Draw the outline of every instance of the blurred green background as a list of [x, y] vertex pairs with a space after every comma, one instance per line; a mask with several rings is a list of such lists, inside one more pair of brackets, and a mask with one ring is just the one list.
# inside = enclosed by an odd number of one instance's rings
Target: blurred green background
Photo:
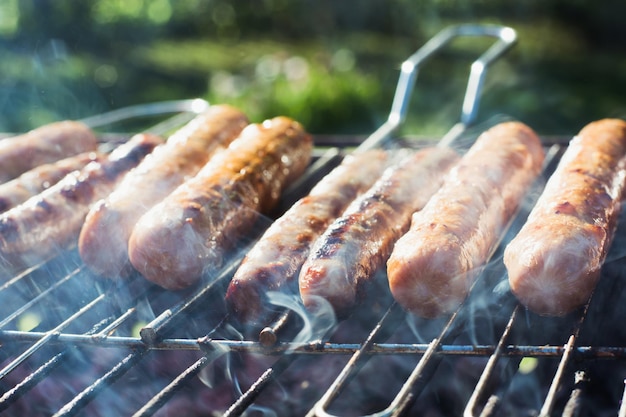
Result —
[[[596, 3], [579, 0], [530, 1], [482, 0], [372, 0], [368, 1], [208, 0], [96, 0], [90, 1], [0, 0], [0, 132], [19, 132], [59, 119], [76, 119], [125, 106], [155, 101], [201, 97], [215, 103], [230, 103], [243, 108], [254, 122], [283, 113], [299, 120], [314, 134], [369, 134], [386, 120], [402, 62], [435, 34], [450, 25], [465, 23], [507, 24], [518, 32], [519, 42], [489, 70], [479, 113], [479, 122], [501, 114], [524, 121], [543, 134], [571, 134], [593, 119], [605, 117], [626, 117], [626, 2], [613, 0]], [[458, 119], [470, 63], [493, 41], [480, 39], [456, 41], [425, 66], [419, 75], [404, 132], [417, 135], [438, 135], [447, 131]]]

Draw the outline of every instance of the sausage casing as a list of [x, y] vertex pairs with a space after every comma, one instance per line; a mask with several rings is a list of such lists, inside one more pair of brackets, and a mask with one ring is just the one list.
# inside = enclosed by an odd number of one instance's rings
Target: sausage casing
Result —
[[298, 294], [297, 277], [313, 242], [335, 218], [341, 214], [354, 198], [368, 189], [380, 176], [387, 165], [388, 153], [382, 150], [371, 150], [364, 152], [347, 155], [338, 166], [320, 180], [305, 197], [299, 200], [271, 225], [247, 254], [231, 280], [226, 295], [227, 304], [242, 322], [253, 324], [262, 323], [266, 314], [270, 311], [266, 298], [267, 291], [278, 291], [290, 294]]
[[162, 145], [158, 147], [127, 175], [109, 196], [92, 207], [87, 216], [80, 233], [78, 247], [81, 258], [88, 268], [100, 275], [112, 278], [128, 275], [132, 270], [128, 256], [128, 240], [135, 224], [142, 215], [187, 179], [195, 175], [210, 158], [215, 153], [226, 148], [248, 123], [246, 117], [241, 111], [226, 105], [216, 105], [211, 107], [176, 132]]
[[86, 125], [75, 121], [63, 121], [46, 125], [32, 130], [24, 134], [0, 140], [0, 183], [13, 179], [25, 172], [43, 164], [53, 162], [77, 154], [96, 150], [98, 145], [96, 136]]
[[266, 213], [275, 206], [285, 186], [301, 175], [309, 164], [312, 148], [312, 139], [297, 122], [285, 117], [278, 117], [261, 123], [247, 126], [238, 138], [225, 150], [214, 156], [195, 177], [191, 178], [142, 216], [134, 228], [129, 241], [129, 257], [134, 267], [147, 279], [167, 289], [180, 289], [196, 283], [204, 273], [217, 270], [239, 237], [248, 233], [261, 212]]
[[560, 316], [571, 312], [587, 302], [596, 286], [617, 225], [626, 177], [626, 122], [618, 119], [604, 119], [587, 124], [571, 141], [556, 169], [551, 176], [526, 222], [514, 239], [505, 247], [504, 262], [507, 268], [511, 290], [526, 307], [541, 315]]
[[390, 289], [397, 302], [407, 310], [424, 317], [433, 317], [453, 311], [465, 298], [477, 274], [498, 242], [501, 234], [517, 209], [526, 192], [541, 170], [544, 157], [543, 147], [537, 135], [527, 126], [518, 122], [505, 122], [497, 125], [483, 133], [447, 176], [442, 186], [422, 210], [413, 215], [410, 230], [398, 240], [387, 264], [387, 269]]
[[76, 243], [84, 219], [91, 205], [111, 192], [117, 182], [146, 155], [163, 141], [154, 135], [141, 134], [135, 136], [115, 149], [105, 160], [91, 162], [81, 170], [73, 171], [57, 183], [23, 203], [5, 212], [0, 215], [0, 256], [7, 265], [28, 266], [54, 255], [60, 251], [69, 248]]
[[86, 152], [81, 154], [69, 157], [56, 162], [48, 163], [32, 169], [9, 181], [0, 185], [0, 213], [5, 211], [27, 200], [31, 197], [38, 194], [58, 182], [68, 174], [73, 171], [81, 169], [91, 162], [96, 161], [101, 161], [105, 158], [104, 154], [96, 152]]
[[397, 239], [408, 230], [413, 213], [422, 209], [441, 184], [445, 175], [459, 158], [457, 152], [445, 147], [429, 147], [414, 153], [388, 168], [383, 175], [369, 190], [354, 201], [338, 219], [333, 222], [315, 243], [300, 273], [299, 280], [300, 293], [305, 307], [312, 310], [318, 308], [320, 298], [329, 302], [338, 317], [347, 316], [362, 297], [365, 286], [374, 278], [376, 272], [383, 268]]

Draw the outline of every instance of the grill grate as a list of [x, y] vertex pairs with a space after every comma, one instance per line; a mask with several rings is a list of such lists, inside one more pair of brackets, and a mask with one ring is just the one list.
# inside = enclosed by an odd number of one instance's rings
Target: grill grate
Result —
[[[214, 280], [200, 287], [176, 293], [164, 291], [136, 276], [123, 283], [101, 282], [83, 267], [75, 250], [19, 273], [8, 273], [0, 290], [0, 411], [62, 416], [79, 415], [134, 415], [205, 414], [222, 409], [227, 417], [254, 411], [271, 414], [265, 407], [278, 405], [294, 379], [299, 403], [285, 405], [293, 414], [313, 416], [348, 415], [394, 416], [408, 413], [414, 406], [423, 411], [446, 391], [441, 387], [459, 380], [445, 411], [462, 411], [465, 416], [511, 414], [519, 408], [544, 417], [558, 412], [565, 416], [579, 415], [590, 403], [604, 407], [595, 414], [626, 416], [622, 381], [626, 370], [617, 365], [626, 358], [626, 348], [609, 336], [610, 322], [593, 331], [597, 321], [610, 321], [602, 306], [615, 301], [620, 292], [620, 283], [612, 279], [622, 268], [617, 255], [590, 304], [576, 314], [562, 319], [543, 319], [523, 310], [501, 285], [504, 274], [497, 250], [469, 295], [468, 301], [449, 317], [433, 321], [407, 316], [384, 290], [372, 305], [362, 308], [319, 340], [295, 342], [292, 334], [300, 328], [294, 313], [283, 314], [254, 337], [240, 333], [232, 324], [223, 304], [224, 289], [246, 250], [245, 246]], [[508, 28], [463, 26], [444, 30], [404, 63], [389, 119], [368, 138], [316, 137], [315, 160], [301, 181], [285, 193], [283, 208], [287, 207], [353, 148], [382, 147], [404, 121], [415, 79], [422, 63], [458, 36], [491, 36], [498, 41], [472, 65], [460, 122], [441, 140], [449, 144], [465, 134], [474, 122], [486, 68], [515, 42], [515, 32]], [[149, 105], [84, 119], [94, 127], [145, 114], [181, 113], [151, 128], [159, 134], [181, 124], [208, 105], [202, 99]], [[549, 176], [567, 145], [567, 138], [544, 138], [548, 158], [543, 176]], [[611, 386], [610, 392], [597, 399], [589, 381], [604, 371], [607, 362], [612, 371], [603, 388]], [[523, 210], [510, 226], [509, 233], [516, 231], [527, 212]], [[371, 398], [358, 394], [366, 377]], [[531, 400], [516, 404], [523, 393], [530, 393]], [[184, 402], [191, 394], [196, 398], [193, 404]]]

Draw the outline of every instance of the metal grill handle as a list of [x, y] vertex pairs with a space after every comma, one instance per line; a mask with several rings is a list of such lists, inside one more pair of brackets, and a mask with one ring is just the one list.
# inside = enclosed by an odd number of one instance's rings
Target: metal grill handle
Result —
[[517, 37], [516, 31], [509, 27], [490, 25], [459, 25], [446, 28], [433, 37], [417, 51], [402, 63], [400, 76], [396, 88], [391, 109], [387, 121], [366, 139], [356, 151], [366, 150], [376, 147], [401, 125], [406, 117], [410, 100], [418, 73], [423, 63], [433, 56], [453, 40], [460, 37], [493, 37], [498, 40], [476, 60], [472, 63], [462, 107], [460, 121], [444, 137], [440, 142], [441, 146], [449, 144], [468, 126], [474, 122], [477, 115], [481, 93], [487, 68], [490, 65], [515, 44]]
[[199, 98], [194, 99], [165, 101], [130, 106], [118, 109], [81, 119], [81, 122], [91, 127], [99, 127], [108, 125], [133, 118], [171, 113], [189, 112], [196, 113], [200, 113], [206, 110], [210, 106], [208, 102]]
[[199, 98], [193, 99], [175, 100], [156, 102], [129, 106], [103, 113], [78, 120], [91, 128], [97, 128], [111, 125], [123, 121], [141, 117], [154, 116], [168, 114], [178, 114], [171, 123], [167, 120], [163, 122], [151, 127], [148, 131], [155, 134], [161, 134], [167, 131], [173, 126], [178, 126], [186, 121], [178, 118], [188, 118], [206, 111], [210, 105], [206, 100]]

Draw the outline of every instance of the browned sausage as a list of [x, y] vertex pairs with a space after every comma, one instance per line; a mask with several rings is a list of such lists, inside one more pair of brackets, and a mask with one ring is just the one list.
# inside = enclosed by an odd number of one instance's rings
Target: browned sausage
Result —
[[45, 163], [53, 162], [80, 153], [97, 150], [97, 139], [91, 130], [82, 123], [73, 121], [65, 121], [48, 124], [21, 135], [0, 140], [0, 184], [18, 176], [27, 171]]
[[618, 119], [604, 119], [587, 125], [572, 139], [557, 168], [550, 178], [525, 224], [517, 235], [507, 246], [504, 253], [504, 262], [507, 268], [511, 290], [524, 305], [538, 314], [556, 316], [564, 315], [585, 304], [589, 299], [600, 277], [601, 268], [615, 232], [626, 178], [626, 122]]
[[318, 182], [311, 190], [308, 195], [298, 201], [270, 226], [259, 240], [247, 254], [230, 282], [226, 296], [227, 305], [243, 323], [261, 324], [269, 311], [266, 295], [268, 291], [280, 291], [284, 293], [298, 294], [297, 281], [298, 274], [313, 242], [335, 218], [339, 216], [356, 196], [368, 189], [380, 176], [387, 165], [388, 153], [382, 150], [371, 150], [346, 156], [340, 164]]
[[53, 186], [23, 203], [5, 212], [0, 215], [0, 256], [3, 263], [14, 266], [28, 266], [52, 256], [76, 243], [80, 229], [90, 206], [96, 201], [108, 195], [120, 179], [156, 146], [163, 141], [154, 135], [141, 134], [133, 137], [126, 143], [118, 147], [102, 162], [95, 161], [90, 163], [81, 170], [73, 171]]
[[23, 202], [53, 185], [59, 181], [72, 171], [80, 169], [84, 167], [89, 163], [95, 161], [101, 161], [105, 158], [104, 154], [96, 152], [87, 152], [60, 160], [60, 161], [44, 164], [28, 171], [16, 178], [0, 185], [0, 213], [5, 211]]
[[240, 111], [227, 105], [211, 106], [208, 111], [198, 116], [168, 139], [165, 144], [157, 148], [123, 179], [119, 186], [105, 199], [97, 203], [88, 214], [80, 234], [78, 248], [82, 260], [91, 270], [103, 276], [114, 278], [127, 275], [132, 269], [128, 256], [128, 240], [135, 224], [140, 217], [187, 179], [195, 175], [210, 158], [215, 153], [226, 148], [248, 123], [246, 116]]
[[284, 187], [303, 173], [310, 160], [312, 148], [312, 139], [297, 122], [285, 117], [278, 117], [259, 124], [249, 125], [235, 141], [224, 151], [214, 156], [197, 175], [184, 183], [142, 217], [134, 228], [129, 241], [129, 257], [134, 267], [146, 278], [167, 289], [180, 289], [196, 283], [203, 274], [215, 271], [222, 265], [224, 258], [240, 236], [245, 235], [259, 216], [259, 212], [266, 213], [276, 204]]
[[379, 181], [369, 190], [351, 204], [343, 215], [333, 222], [315, 243], [301, 271], [299, 278], [300, 293], [305, 307], [311, 310], [318, 308], [320, 299], [326, 300], [333, 308], [339, 318], [349, 314], [362, 297], [365, 286], [372, 280], [376, 272], [383, 268], [397, 239], [408, 230], [413, 212], [420, 211], [441, 185], [444, 176], [458, 159], [458, 154], [450, 148], [440, 147], [430, 147], [415, 153], [387, 169]]
[[520, 202], [541, 169], [544, 158], [543, 147], [537, 135], [526, 125], [516, 122], [507, 122], [496, 125], [482, 134], [454, 168], [450, 172], [441, 188], [420, 212], [414, 214], [410, 229], [397, 243], [389, 259], [387, 267], [390, 289], [397, 302], [406, 309], [420, 316], [432, 317], [453, 311], [465, 298], [479, 270], [500, 239], [500, 235], [516, 211]]

